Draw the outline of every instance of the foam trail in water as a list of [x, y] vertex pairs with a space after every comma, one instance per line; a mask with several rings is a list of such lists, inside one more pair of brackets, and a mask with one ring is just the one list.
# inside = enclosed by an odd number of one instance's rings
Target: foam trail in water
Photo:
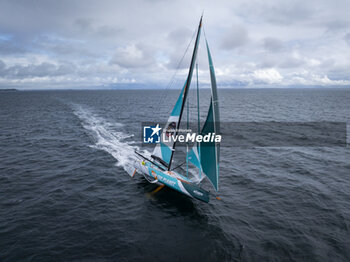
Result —
[[[136, 141], [126, 141], [126, 139], [132, 137], [120, 131], [115, 130], [120, 129], [124, 126], [120, 123], [111, 123], [97, 115], [87, 108], [80, 105], [74, 104], [73, 109], [74, 114], [80, 119], [83, 126], [89, 133], [95, 141], [94, 147], [105, 151], [112, 155], [117, 161], [117, 165], [123, 167], [126, 172], [132, 175], [136, 167], [138, 167], [140, 162], [138, 157], [135, 153], [135, 150], [140, 151], [139, 147], [132, 145]], [[189, 172], [192, 176], [192, 182], [198, 183], [203, 180], [204, 176], [200, 177], [197, 169], [190, 168]], [[151, 153], [143, 149], [142, 154], [150, 158]]]
[[117, 161], [117, 165], [123, 167], [126, 172], [130, 173], [134, 168], [134, 163], [138, 160], [137, 156], [133, 151], [140, 149], [136, 146], [130, 145], [134, 142], [127, 142], [126, 139], [132, 137], [132, 136], [126, 134], [121, 131], [117, 131], [116, 129], [120, 129], [123, 125], [119, 123], [111, 123], [95, 114], [87, 108], [80, 105], [73, 104], [73, 110], [74, 114], [80, 119], [83, 126], [89, 133], [95, 141], [94, 147], [105, 151], [112, 155]]

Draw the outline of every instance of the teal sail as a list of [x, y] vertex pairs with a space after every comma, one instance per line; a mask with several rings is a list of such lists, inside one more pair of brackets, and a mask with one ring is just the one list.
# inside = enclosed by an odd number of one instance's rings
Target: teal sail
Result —
[[[199, 24], [195, 43], [187, 79], [183, 87], [175, 105], [165, 127], [162, 131], [170, 135], [177, 135], [177, 130], [180, 125], [184, 107], [190, 86], [197, 54], [199, 43], [201, 31], [202, 21], [202, 16], [199, 23]], [[153, 152], [152, 157], [156, 159], [159, 158], [162, 160], [161, 162], [166, 165], [167, 169], [170, 170], [173, 156], [175, 149], [176, 143], [171, 141], [167, 142], [162, 142], [156, 146]]]
[[[196, 166], [210, 181], [213, 185], [216, 190], [218, 190], [219, 172], [219, 143], [218, 144], [216, 141], [197, 144], [197, 142], [190, 152], [188, 156], [190, 162]], [[206, 120], [204, 125], [201, 131], [201, 134], [204, 135], [211, 133], [220, 134], [220, 121], [219, 106], [218, 101], [216, 79], [214, 69], [210, 52], [209, 47], [206, 40], [207, 52], [208, 56], [210, 73], [211, 83], [211, 97], [210, 104]]]

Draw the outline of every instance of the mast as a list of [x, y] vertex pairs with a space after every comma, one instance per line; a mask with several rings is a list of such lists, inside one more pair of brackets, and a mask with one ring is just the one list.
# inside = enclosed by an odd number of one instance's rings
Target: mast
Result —
[[[202, 20], [203, 14], [200, 19], [199, 25], [198, 27], [196, 39], [192, 56], [188, 75], [184, 89], [180, 114], [179, 117], [178, 124], [176, 128], [175, 135], [176, 137], [178, 134], [178, 130], [180, 125], [183, 112], [188, 92], [191, 82], [194, 66], [197, 54], [198, 47], [201, 29], [202, 24]], [[171, 151], [171, 155], [168, 167], [168, 171], [170, 171], [171, 166], [174, 153], [175, 152], [176, 142], [174, 142]]]

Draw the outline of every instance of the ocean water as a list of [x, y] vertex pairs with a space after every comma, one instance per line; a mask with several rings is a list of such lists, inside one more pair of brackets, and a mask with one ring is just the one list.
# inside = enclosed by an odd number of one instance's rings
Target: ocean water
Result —
[[[110, 91], [33, 91], [0, 93], [0, 261], [350, 261], [350, 147], [265, 147], [255, 148], [223, 147], [221, 151], [220, 174], [220, 200], [214, 199], [208, 204], [192, 199], [166, 188], [152, 194], [156, 187], [139, 176], [132, 178], [126, 172], [129, 163], [135, 159], [134, 150], [147, 150], [140, 145], [140, 123], [146, 121], [165, 121], [176, 99], [178, 91], [136, 90]], [[233, 89], [219, 90], [221, 121], [254, 122], [271, 121], [336, 121], [350, 123], [350, 89]], [[202, 97], [209, 97], [209, 93], [203, 90]], [[205, 114], [205, 104], [201, 110]]]

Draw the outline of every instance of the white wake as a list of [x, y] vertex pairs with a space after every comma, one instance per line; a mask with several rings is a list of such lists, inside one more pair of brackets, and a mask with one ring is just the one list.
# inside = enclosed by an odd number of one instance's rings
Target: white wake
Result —
[[[134, 145], [135, 142], [126, 140], [133, 137], [133, 135], [129, 135], [123, 132], [122, 133], [123, 124], [119, 123], [111, 123], [102, 117], [99, 116], [90, 109], [81, 105], [73, 104], [72, 106], [74, 114], [78, 117], [81, 122], [82, 126], [86, 129], [93, 139], [95, 143], [92, 147], [105, 151], [114, 157], [117, 161], [116, 165], [123, 167], [126, 172], [132, 175], [136, 167], [138, 169], [140, 158], [135, 154], [135, 150], [141, 152], [139, 147]], [[189, 172], [192, 176], [192, 182], [198, 183], [204, 178], [199, 176], [197, 169], [190, 168]], [[148, 157], [152, 154], [145, 150], [141, 150], [142, 154]]]
[[123, 167], [126, 172], [130, 173], [134, 168], [134, 164], [138, 159], [134, 151], [140, 149], [134, 145], [132, 141], [127, 141], [127, 139], [133, 137], [133, 135], [128, 135], [121, 131], [123, 124], [119, 123], [111, 123], [102, 117], [99, 116], [86, 107], [79, 105], [76, 104], [72, 105], [74, 114], [80, 119], [82, 125], [88, 132], [96, 143], [90, 146], [107, 152], [114, 157], [117, 161], [116, 165]]

